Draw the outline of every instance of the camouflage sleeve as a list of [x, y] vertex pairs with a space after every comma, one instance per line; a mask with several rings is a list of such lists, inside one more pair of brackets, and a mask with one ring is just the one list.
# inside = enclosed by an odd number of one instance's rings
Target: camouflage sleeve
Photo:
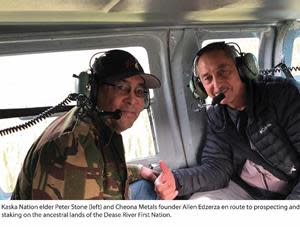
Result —
[[139, 179], [141, 179], [140, 170], [141, 172], [142, 165], [136, 164], [127, 164], [128, 181], [130, 183], [131, 183]]
[[36, 150], [36, 146], [38, 139], [32, 146], [28, 152], [26, 156], [22, 167], [20, 172], [13, 192], [11, 198], [13, 200], [27, 200], [32, 199], [32, 180], [34, 176], [34, 173], [37, 161], [39, 157], [38, 153]]

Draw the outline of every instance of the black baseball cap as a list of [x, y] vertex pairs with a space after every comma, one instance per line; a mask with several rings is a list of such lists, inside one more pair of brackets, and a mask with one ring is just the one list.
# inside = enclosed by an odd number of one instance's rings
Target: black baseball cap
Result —
[[149, 89], [158, 88], [161, 86], [160, 80], [155, 76], [151, 74], [146, 74], [141, 66], [135, 57], [126, 51], [117, 49], [111, 50], [104, 53], [100, 57], [95, 60], [92, 67], [93, 73], [96, 77], [97, 84], [109, 83], [127, 78], [131, 76], [140, 75], [144, 80], [145, 84], [145, 88]]

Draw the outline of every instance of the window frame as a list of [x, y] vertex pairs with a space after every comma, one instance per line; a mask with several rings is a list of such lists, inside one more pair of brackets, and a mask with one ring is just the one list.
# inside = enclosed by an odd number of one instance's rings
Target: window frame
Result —
[[114, 32], [103, 29], [104, 30], [74, 31], [59, 31], [55, 32], [51, 31], [47, 32], [19, 33], [13, 34], [8, 37], [0, 36], [0, 51], [1, 55], [12, 55], [28, 53], [39, 53], [55, 51], [64, 51], [85, 50], [95, 48], [108, 49], [117, 47], [140, 46], [145, 48], [147, 52], [149, 60], [149, 66], [151, 73], [158, 76], [162, 83], [162, 88], [153, 90], [154, 95], [154, 99], [149, 110], [152, 115], [151, 119], [152, 131], [155, 148], [157, 152], [156, 156], [147, 157], [130, 163], [140, 163], [146, 165], [157, 162], [162, 159], [166, 160], [171, 156], [177, 155], [180, 160], [185, 160], [183, 154], [181, 141], [177, 140], [179, 132], [178, 126], [176, 123], [176, 116], [171, 99], [170, 87], [168, 76], [168, 69], [166, 66], [167, 58], [164, 54], [167, 48], [167, 43], [165, 39], [168, 32], [163, 29], [154, 30], [150, 29], [148, 31], [143, 29], [140, 31], [136, 29]]

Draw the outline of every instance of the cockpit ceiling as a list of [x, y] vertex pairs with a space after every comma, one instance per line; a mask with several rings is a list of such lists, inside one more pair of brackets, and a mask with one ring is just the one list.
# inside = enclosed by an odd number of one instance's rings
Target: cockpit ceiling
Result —
[[0, 24], [49, 23], [92, 23], [109, 25], [112, 24], [122, 24], [143, 25], [154, 24], [161, 25], [170, 24], [174, 25], [191, 24], [216, 23], [229, 23], [252, 22], [258, 23], [263, 22], [276, 22], [284, 20], [292, 20], [300, 18], [300, 7], [299, 0], [0, 0]]

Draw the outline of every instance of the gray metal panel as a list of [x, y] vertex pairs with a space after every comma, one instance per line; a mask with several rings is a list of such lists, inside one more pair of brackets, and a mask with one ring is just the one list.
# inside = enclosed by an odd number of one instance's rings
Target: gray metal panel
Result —
[[139, 26], [142, 25], [173, 25], [196, 24], [248, 22], [263, 21], [277, 22], [281, 20], [295, 19], [300, 18], [300, 6], [297, 0], [233, 0], [217, 0], [213, 1], [209, 0], [75, 0], [71, 1], [59, 0], [44, 1], [40, 0], [16, 0], [12, 1], [4, 0], [0, 0], [0, 24], [53, 23], [92, 23], [106, 25], [122, 25], [122, 24]]

